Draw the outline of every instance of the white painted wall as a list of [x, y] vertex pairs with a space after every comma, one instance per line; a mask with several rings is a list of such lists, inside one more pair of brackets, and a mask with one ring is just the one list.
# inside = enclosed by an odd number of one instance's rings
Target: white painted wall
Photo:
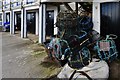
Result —
[[[5, 0], [3, 1], [7, 3], [6, 4], [10, 3], [10, 0]], [[4, 3], [3, 2], [3, 4], [4, 4]]]
[[43, 42], [47, 41], [46, 40], [46, 7], [47, 9], [46, 4], [43, 4], [43, 27], [42, 25], [43, 29], [42, 28], [43, 32]]
[[2, 25], [4, 25], [4, 17], [5, 17], [7, 16], [3, 13], [5, 12], [2, 12]]
[[39, 35], [39, 14], [37, 10], [36, 13], [36, 35]]
[[28, 2], [34, 2], [36, 0], [25, 0]]
[[6, 23], [6, 14], [7, 13], [3, 12], [3, 26], [5, 21]]
[[[10, 0], [4, 0], [3, 3], [4, 4], [10, 4]], [[6, 8], [4, 7], [3, 9], [9, 9], [10, 7], [10, 5], [6, 5]]]
[[23, 32], [24, 26], [24, 19], [23, 21], [24, 17], [23, 19], [24, 15], [24, 9], [21, 9], [21, 38], [24, 38], [24, 30]]
[[46, 30], [45, 31], [46, 25], [46, 5], [45, 4], [41, 4], [41, 6], [39, 8], [39, 43], [41, 43], [45, 42], [45, 38]]
[[[54, 25], [56, 23], [58, 12], [58, 7], [56, 6], [47, 5], [47, 10], [54, 10]], [[55, 27], [54, 30], [54, 36], [57, 32], [57, 29]], [[56, 25], [53, 26], [56, 27]]]
[[42, 20], [42, 6], [40, 6], [39, 9], [39, 43], [42, 43], [42, 31], [41, 33], [42, 29], [42, 22], [41, 24]]
[[39, 9], [39, 8], [38, 4], [37, 6], [31, 6], [25, 7], [25, 10], [32, 10]]
[[15, 13], [14, 10], [13, 12], [12, 10], [12, 34], [15, 34], [15, 15], [14, 17]]
[[27, 38], [27, 23], [26, 19], [27, 17], [27, 13], [25, 9], [24, 11], [24, 15], [23, 19], [24, 23], [24, 38]]
[[111, 2], [116, 1], [120, 1], [120, 0], [41, 0], [41, 2], [62, 2], [60, 1], [65, 2]]
[[[71, 2], [73, 3], [68, 3], [70, 7], [74, 10], [75, 10], [75, 2]], [[64, 5], [60, 5], [60, 10], [67, 10], [67, 9]]]
[[[33, 5], [40, 4], [40, 0], [23, 0], [23, 5], [25, 6], [29, 6]], [[26, 2], [33, 2], [28, 4], [29, 3]]]
[[[12, 20], [10, 20], [10, 34], [12, 34]], [[10, 15], [10, 19], [12, 19], [12, 15], [13, 15], [11, 10]]]
[[21, 4], [22, 0], [11, 0], [11, 2], [17, 2], [13, 4], [12, 3], [12, 8], [16, 8], [21, 7]]
[[0, 1], [0, 12], [2, 12], [2, 1]]
[[94, 0], [41, 0], [41, 2], [62, 2], [60, 1], [65, 2], [90, 2]]
[[100, 2], [93, 2], [93, 15], [92, 13], [93, 18], [93, 22], [94, 26], [93, 29], [100, 33]]
[[101, 2], [99, 3], [108, 2], [119, 2], [120, 0], [94, 0], [91, 2]]
[[15, 11], [13, 12], [21, 11], [21, 9], [16, 9], [12, 11]]

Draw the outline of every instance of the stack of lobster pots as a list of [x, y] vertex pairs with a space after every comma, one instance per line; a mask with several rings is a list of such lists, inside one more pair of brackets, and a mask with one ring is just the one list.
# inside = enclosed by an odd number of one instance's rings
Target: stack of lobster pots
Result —
[[[102, 43], [98, 44], [99, 41], [105, 38], [99, 36], [101, 35], [97, 32], [98, 31], [93, 30], [93, 25], [92, 18], [89, 16], [85, 14], [84, 16], [83, 13], [77, 14], [75, 12], [67, 11], [63, 11], [58, 14], [57, 19], [56, 25], [58, 28], [58, 34], [51, 38], [51, 39], [50, 43], [47, 44], [47, 48], [49, 51], [48, 55], [50, 59], [51, 58], [54, 58], [59, 62], [61, 66], [65, 66], [63, 65], [68, 64], [69, 67], [73, 69], [80, 69], [88, 65], [89, 65], [92, 60], [93, 56], [101, 60], [110, 61], [110, 60], [112, 56], [110, 55], [115, 55], [114, 58], [115, 60], [117, 56], [117, 51], [114, 42], [110, 43], [113, 44], [114, 44], [114, 49], [112, 49], [112, 53], [108, 52], [111, 54], [101, 53], [101, 48], [100, 44], [105, 44], [109, 45], [106, 43]], [[107, 46], [110, 47], [110, 46], [111, 45]], [[102, 56], [105, 55], [107, 56]], [[98, 51], [95, 51], [96, 50]], [[113, 58], [112, 59], [113, 61]]]

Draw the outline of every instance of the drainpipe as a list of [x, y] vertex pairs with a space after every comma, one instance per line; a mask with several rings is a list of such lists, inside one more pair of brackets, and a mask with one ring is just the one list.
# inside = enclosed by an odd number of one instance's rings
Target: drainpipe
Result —
[[46, 40], [46, 4], [43, 4], [43, 30], [42, 28], [43, 32], [43, 42], [47, 41]]
[[27, 24], [26, 20], [27, 16], [26, 18], [27, 14], [27, 13], [25, 9], [23, 9], [24, 13], [23, 12], [24, 18], [23, 16], [24, 21], [23, 19], [24, 23], [24, 38], [27, 38]]
[[43, 41], [43, 36], [42, 38], [43, 33], [42, 30], [43, 30], [42, 26], [43, 28], [43, 8], [42, 4], [40, 4], [39, 9], [39, 43], [42, 43]]
[[11, 17], [12, 21], [11, 20], [12, 23], [12, 34], [15, 34], [15, 28], [14, 19], [15, 21], [14, 16], [14, 11], [13, 10], [11, 11], [12, 15], [12, 19]]
[[38, 22], [39, 18], [39, 14], [37, 10], [36, 12], [36, 21], [35, 19], [36, 23], [36, 28], [35, 32], [36, 30], [36, 35], [39, 35], [39, 20]]
[[78, 14], [78, 2], [75, 2], [76, 13]]
[[13, 11], [12, 13], [11, 6], [11, 0], [10, 1], [10, 34], [14, 33], [12, 32], [13, 28], [12, 23], [13, 25], [12, 21]]
[[92, 10], [93, 22], [94, 24], [93, 29], [97, 31], [99, 34], [100, 32], [100, 2], [93, 2], [93, 10], [92, 8], [93, 12]]
[[13, 4], [10, 0], [10, 6], [11, 16], [10, 20], [11, 18], [10, 22], [11, 26], [12, 30], [11, 28], [11, 33], [14, 34], [15, 33], [15, 29], [14, 18], [14, 11], [12, 9], [12, 4]]
[[21, 2], [21, 38], [24, 38], [24, 11], [23, 4], [23, 0]]
[[22, 0], [21, 3], [21, 38], [27, 38], [27, 32], [26, 19], [26, 11], [23, 6], [23, 1], [25, 0]]

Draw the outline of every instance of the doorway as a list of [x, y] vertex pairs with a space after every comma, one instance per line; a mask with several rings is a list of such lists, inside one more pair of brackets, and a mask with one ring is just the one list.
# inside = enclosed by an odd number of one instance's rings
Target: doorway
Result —
[[119, 32], [120, 28], [120, 2], [110, 2], [108, 3], [102, 3], [101, 6], [101, 35], [104, 36], [108, 34], [114, 34], [118, 36], [119, 37], [115, 40], [116, 46], [117, 44], [117, 49], [119, 53], [119, 59], [120, 57], [120, 48], [119, 50], [120, 46], [120, 30]]
[[16, 22], [15, 27], [16, 25], [16, 30], [19, 31], [21, 30], [21, 13], [16, 13]]
[[6, 13], [6, 22], [10, 22], [10, 13]]
[[35, 34], [36, 26], [36, 13], [34, 12], [27, 12], [27, 32], [30, 33]]
[[50, 10], [52, 11], [47, 11], [46, 14], [46, 38], [49, 37], [53, 36], [54, 34], [54, 10]]

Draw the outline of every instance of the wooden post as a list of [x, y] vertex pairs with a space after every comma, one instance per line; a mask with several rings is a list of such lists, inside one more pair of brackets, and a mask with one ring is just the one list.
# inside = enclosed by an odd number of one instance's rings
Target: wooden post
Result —
[[75, 2], [76, 12], [78, 15], [78, 2]]

